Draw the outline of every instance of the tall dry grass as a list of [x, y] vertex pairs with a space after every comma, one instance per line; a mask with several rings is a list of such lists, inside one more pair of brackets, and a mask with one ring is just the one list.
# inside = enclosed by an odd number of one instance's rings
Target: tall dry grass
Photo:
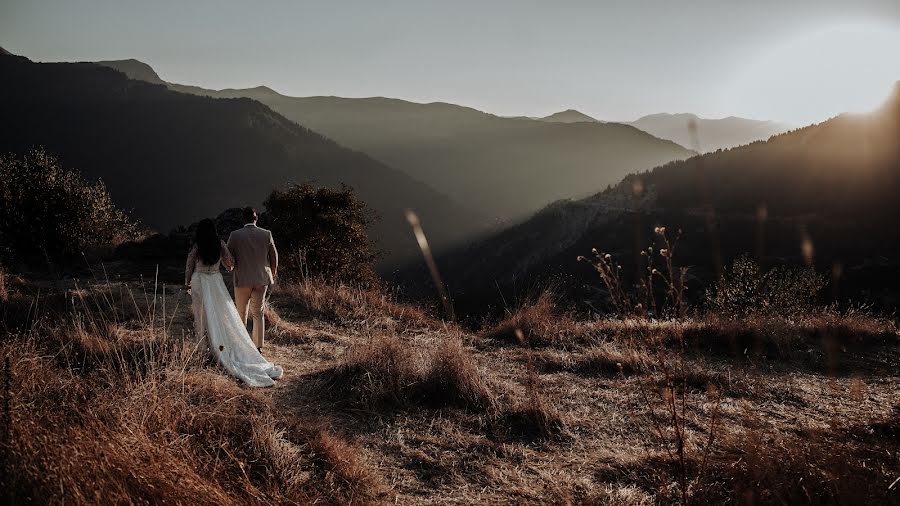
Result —
[[298, 419], [286, 423], [274, 409], [272, 398], [260, 392], [244, 389], [228, 376], [203, 364], [200, 342], [169, 333], [171, 314], [163, 310], [162, 293], [132, 294], [128, 299], [146, 302], [143, 313], [129, 317], [125, 307], [110, 308], [101, 304], [111, 301], [102, 294], [77, 294], [65, 320], [42, 319], [31, 323], [26, 330], [8, 334], [0, 345], [0, 363], [5, 364], [3, 382], [3, 437], [0, 449], [3, 493], [9, 503], [79, 504], [136, 503], [233, 504], [272, 503], [288, 504], [370, 502], [384, 495], [387, 490], [359, 450], [325, 429]]
[[327, 373], [325, 385], [328, 391], [342, 399], [344, 403], [375, 410], [406, 408], [417, 406], [426, 407], [461, 407], [477, 412], [493, 413], [497, 408], [496, 395], [488, 385], [472, 356], [459, 339], [449, 336], [443, 341], [419, 350], [410, 342], [395, 336], [380, 335], [353, 347], [345, 353], [338, 365]]
[[314, 278], [308, 278], [298, 282], [276, 286], [270, 298], [276, 322], [282, 313], [288, 320], [318, 319], [349, 327], [362, 326], [387, 333], [398, 333], [419, 332], [425, 330], [443, 331], [453, 329], [451, 325], [431, 317], [426, 311], [417, 306], [399, 303], [392, 295], [381, 290], [328, 282]]

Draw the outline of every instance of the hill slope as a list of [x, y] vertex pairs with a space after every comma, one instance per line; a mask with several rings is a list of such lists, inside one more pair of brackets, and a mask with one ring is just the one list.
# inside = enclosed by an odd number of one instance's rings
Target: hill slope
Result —
[[[612, 254], [623, 264], [626, 274], [633, 270], [640, 247], [647, 247], [653, 239], [653, 226], [668, 226], [671, 236], [678, 227], [686, 232], [679, 247], [678, 262], [691, 266], [692, 277], [699, 283], [711, 280], [718, 265], [726, 264], [735, 256], [750, 252], [766, 263], [815, 261], [821, 270], [840, 272], [839, 294], [862, 295], [862, 291], [886, 306], [897, 303], [900, 283], [900, 232], [893, 221], [900, 212], [900, 115], [900, 83], [893, 96], [879, 112], [868, 115], [846, 115], [750, 145], [664, 165], [647, 173], [630, 176], [617, 186], [584, 200], [559, 202], [542, 210], [529, 220], [494, 235], [469, 248], [444, 257], [442, 269], [462, 304], [482, 305], [485, 298], [497, 298], [497, 288], [481, 288], [487, 279], [508, 290], [521, 290], [535, 283], [565, 276], [565, 288], [600, 285], [591, 267], [575, 262], [576, 256], [589, 254], [593, 247]], [[633, 188], [646, 189], [636, 199]], [[703, 296], [701, 288], [693, 297]], [[805, 253], [802, 245], [812, 246]]]
[[[658, 139], [630, 126], [595, 122], [560, 123], [520, 118], [503, 118], [465, 107], [444, 103], [421, 104], [389, 98], [286, 97], [264, 87], [239, 90], [211, 90], [169, 83], [174, 90], [217, 97], [248, 97], [261, 101], [286, 117], [401, 170], [481, 214], [500, 219], [522, 218], [556, 199], [585, 196], [619, 180], [628, 173], [647, 169], [665, 162], [690, 156], [691, 152], [671, 142]], [[129, 74], [130, 66], [104, 62]]]
[[765, 140], [772, 136], [789, 130], [789, 126], [772, 121], [763, 121], [734, 117], [715, 119], [700, 118], [693, 114], [684, 113], [678, 114], [661, 113], [645, 116], [629, 124], [662, 139], [667, 139], [684, 146], [693, 148], [694, 141], [688, 125], [693, 121], [697, 129], [697, 140], [701, 152], [707, 152], [744, 145], [756, 141]]
[[119, 205], [133, 209], [135, 215], [149, 225], [164, 229], [220, 213], [225, 208], [251, 204], [259, 205], [272, 189], [288, 182], [313, 182], [324, 185], [349, 184], [381, 216], [373, 230], [377, 243], [397, 258], [416, 250], [402, 211], [406, 208], [417, 209], [437, 246], [445, 245], [478, 226], [479, 219], [429, 187], [361, 153], [349, 150], [279, 115], [261, 103], [248, 99], [223, 100], [177, 93], [163, 86], [128, 79], [120, 72], [95, 64], [36, 64], [22, 57], [0, 56], [0, 70], [5, 77], [0, 84], [0, 109], [5, 120], [0, 127], [0, 151], [22, 151], [40, 145], [59, 155], [65, 164], [79, 169], [90, 178], [102, 177]]

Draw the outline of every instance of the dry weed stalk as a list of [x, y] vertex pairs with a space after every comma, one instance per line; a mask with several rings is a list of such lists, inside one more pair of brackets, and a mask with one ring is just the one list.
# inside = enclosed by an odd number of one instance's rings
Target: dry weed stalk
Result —
[[[626, 316], [630, 315], [643, 317], [652, 316], [657, 317], [667, 313], [679, 317], [684, 316], [687, 308], [684, 296], [687, 268], [674, 265], [673, 260], [677, 245], [682, 235], [681, 229], [673, 240], [669, 239], [665, 227], [656, 227], [654, 231], [657, 247], [651, 246], [641, 252], [641, 256], [644, 260], [643, 272], [637, 272], [636, 292], [628, 287], [623, 277], [622, 265], [615, 261], [611, 254], [592, 249], [593, 259], [582, 256], [577, 257], [578, 261], [589, 262], [598, 273], [603, 284], [607, 290], [613, 306], [620, 315]], [[665, 289], [663, 304], [658, 304], [654, 283], [654, 279], [659, 279]], [[660, 270], [655, 267], [656, 253], [663, 259], [664, 269]]]
[[[641, 395], [648, 412], [655, 434], [677, 471], [677, 482], [681, 503], [688, 504], [692, 496], [692, 490], [697, 488], [701, 482], [711, 447], [715, 439], [716, 424], [722, 395], [720, 386], [708, 385], [708, 394], [715, 403], [708, 426], [708, 440], [702, 454], [700, 467], [695, 476], [691, 477], [687, 425], [688, 401], [687, 394], [689, 373], [685, 366], [685, 342], [683, 330], [679, 327], [674, 328], [675, 348], [671, 349], [666, 335], [658, 335], [647, 326], [643, 328], [643, 339], [632, 342], [644, 348], [641, 355], [655, 358], [654, 363], [641, 367], [661, 376], [662, 389], [653, 388], [658, 394], [658, 399], [653, 399], [643, 381], [638, 380]], [[677, 318], [683, 318], [687, 310], [684, 294], [687, 269], [675, 265], [674, 260], [677, 245], [682, 235], [680, 229], [673, 241], [669, 239], [665, 227], [655, 227], [657, 249], [651, 246], [641, 252], [641, 257], [645, 259], [644, 272], [638, 274], [637, 295], [625, 287], [621, 265], [614, 262], [612, 256], [593, 250], [594, 260], [578, 257], [578, 261], [589, 261], [599, 274], [610, 295], [613, 305], [620, 314], [642, 319], [667, 314]], [[662, 302], [658, 304], [653, 280], [659, 280], [665, 291]], [[656, 255], [663, 259], [662, 271], [654, 266]], [[624, 365], [620, 364], [620, 373], [624, 379]]]

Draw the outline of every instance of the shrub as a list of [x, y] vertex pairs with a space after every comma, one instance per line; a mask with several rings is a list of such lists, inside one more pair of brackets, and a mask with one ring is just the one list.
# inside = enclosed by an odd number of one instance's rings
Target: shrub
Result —
[[815, 305], [817, 297], [825, 285], [824, 278], [811, 267], [796, 268], [784, 267], [776, 267], [764, 273], [758, 264], [747, 256], [741, 256], [733, 262], [722, 282], [716, 289], [707, 291], [707, 304], [712, 311], [727, 315], [745, 315], [764, 311], [770, 315], [793, 316], [808, 311]]
[[341, 282], [374, 286], [378, 281], [373, 266], [376, 256], [365, 229], [372, 221], [371, 215], [367, 213], [365, 205], [349, 187], [344, 186], [338, 190], [327, 188], [315, 188], [308, 184], [292, 184], [283, 190], [273, 191], [264, 203], [266, 214], [261, 217], [261, 224], [271, 229], [276, 239], [280, 254], [281, 271], [285, 278], [322, 277]]
[[105, 247], [114, 246], [136, 235], [136, 226], [121, 209], [116, 208], [103, 182], [88, 182], [75, 171], [63, 168], [55, 157], [39, 149], [21, 156], [11, 155], [0, 156], [0, 181], [4, 182], [0, 190], [0, 260], [9, 266], [24, 265], [31, 267], [61, 266], [71, 263], [82, 254]]

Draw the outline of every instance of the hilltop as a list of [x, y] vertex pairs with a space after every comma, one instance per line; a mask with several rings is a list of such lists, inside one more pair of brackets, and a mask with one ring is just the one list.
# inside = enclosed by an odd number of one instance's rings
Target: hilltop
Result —
[[543, 121], [552, 122], [568, 123], [587, 122], [597, 122], [600, 121], [579, 111], [572, 109], [566, 109], [568, 110], [558, 112], [539, 119]]

